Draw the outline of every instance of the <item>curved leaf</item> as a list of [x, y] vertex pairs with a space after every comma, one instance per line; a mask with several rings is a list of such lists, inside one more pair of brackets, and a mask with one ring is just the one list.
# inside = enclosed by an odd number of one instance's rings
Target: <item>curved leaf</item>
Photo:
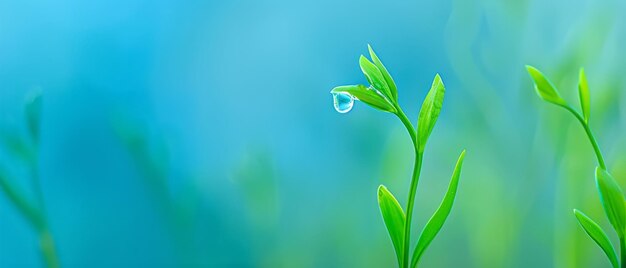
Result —
[[381, 72], [376, 65], [369, 61], [365, 56], [361, 55], [359, 59], [359, 64], [361, 69], [363, 73], [366, 77], [368, 81], [373, 87], [381, 92], [387, 98], [391, 99], [390, 95], [391, 96], [389, 88]]
[[411, 267], [416, 267], [422, 254], [432, 241], [441, 229], [451, 211], [455, 197], [462, 167], [466, 151], [464, 150], [460, 155], [457, 162], [447, 191], [442, 202], [439, 207], [425, 226], [419, 238], [418, 243], [414, 251], [411, 263]]
[[30, 204], [22, 193], [18, 191], [17, 187], [10, 182], [6, 174], [3, 169], [0, 169], [0, 191], [4, 193], [10, 202], [12, 202], [18, 210], [35, 229], [39, 230], [43, 229], [43, 220], [40, 213], [37, 208]]
[[27, 163], [32, 165], [36, 159], [36, 152], [35, 148], [25, 140], [21, 136], [16, 133], [3, 130], [0, 133], [0, 149], [4, 149], [13, 156]]
[[398, 98], [397, 91], [397, 87], [389, 72], [387, 70], [383, 64], [375, 53], [371, 46], [368, 43], [368, 48], [370, 56], [373, 62], [377, 67], [382, 74], [384, 79], [388, 85], [391, 97], [394, 102], [397, 102]]
[[584, 117], [585, 122], [587, 123], [589, 122], [590, 112], [590, 95], [588, 87], [588, 85], [585, 73], [583, 68], [581, 68], [579, 72], [579, 82], [578, 86], [579, 92], [579, 96], [581, 105], [582, 113]]
[[535, 89], [538, 95], [544, 100], [557, 105], [564, 106], [568, 105], [564, 99], [563, 99], [555, 88], [543, 74], [537, 69], [531, 66], [527, 65], [526, 68], [529, 74], [534, 81]]
[[398, 202], [385, 186], [380, 185], [378, 189], [378, 201], [380, 210], [394, 247], [396, 254], [399, 266], [401, 265], [403, 254], [404, 229], [405, 215], [401, 207]]
[[351, 95], [357, 99], [377, 109], [384, 111], [393, 113], [397, 112], [394, 106], [384, 97], [378, 93], [374, 90], [369, 89], [363, 85], [349, 85], [345, 86], [334, 87], [331, 91], [331, 93], [346, 93]]
[[601, 203], [610, 222], [615, 229], [619, 237], [623, 237], [626, 225], [626, 209], [624, 196], [618, 184], [608, 172], [598, 166], [596, 169], [596, 182], [600, 195]]
[[434, 79], [430, 89], [423, 103], [419, 113], [418, 122], [418, 133], [419, 151], [423, 152], [427, 141], [434, 127], [440, 113], [444, 99], [445, 89], [444, 85], [439, 74], [437, 74]]
[[600, 226], [587, 216], [583, 213], [575, 209], [574, 208], [574, 213], [579, 223], [585, 231], [596, 243], [604, 252], [608, 258], [614, 268], [618, 268], [619, 265], [616, 253], [606, 233], [602, 230]]

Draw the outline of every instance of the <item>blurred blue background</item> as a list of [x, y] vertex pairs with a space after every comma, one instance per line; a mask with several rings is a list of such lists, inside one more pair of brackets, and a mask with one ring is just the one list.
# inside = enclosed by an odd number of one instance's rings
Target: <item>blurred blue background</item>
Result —
[[[622, 50], [626, 41], [626, 4], [622, 1], [495, 1], [177, 1], [0, 1], [0, 131], [8, 136], [27, 137], [23, 102], [33, 92], [42, 92], [41, 134], [37, 166], [49, 226], [62, 267], [394, 267], [395, 256], [377, 207], [376, 188], [382, 182], [405, 204], [413, 160], [410, 139], [397, 119], [359, 103], [345, 116], [334, 111], [329, 90], [337, 85], [365, 83], [357, 62], [370, 43], [398, 83], [400, 103], [413, 121], [436, 73], [441, 73], [447, 90], [443, 111], [428, 145], [416, 203], [414, 232], [419, 231], [442, 199], [459, 152], [468, 150], [457, 199], [447, 224], [421, 260], [422, 267], [609, 267], [604, 255], [578, 226], [570, 210], [579, 208], [608, 228], [593, 182], [594, 155], [579, 125], [565, 112], [538, 100], [523, 66], [530, 63], [545, 72], [570, 102], [577, 104], [577, 69], [586, 67], [592, 98], [592, 123], [613, 175], [626, 187], [626, 57]], [[43, 267], [37, 234], [3, 193], [0, 197], [0, 267]], [[9, 141], [0, 148], [0, 168], [12, 184], [30, 200], [36, 200], [31, 168], [11, 152]]]

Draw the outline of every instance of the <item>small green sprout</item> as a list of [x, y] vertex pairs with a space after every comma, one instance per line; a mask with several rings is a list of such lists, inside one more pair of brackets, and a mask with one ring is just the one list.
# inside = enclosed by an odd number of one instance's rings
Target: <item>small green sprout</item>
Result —
[[406, 209], [406, 215], [399, 203], [390, 191], [381, 184], [378, 189], [378, 201], [380, 210], [395, 251], [399, 268], [416, 267], [425, 250], [441, 229], [451, 210], [456, 194], [461, 170], [466, 151], [461, 153], [456, 165], [446, 194], [439, 207], [427, 223], [420, 235], [411, 258], [409, 251], [411, 244], [410, 239], [413, 207], [422, 164], [425, 146], [438, 118], [443, 102], [445, 90], [441, 77], [437, 74], [419, 112], [417, 130], [412, 124], [398, 103], [398, 96], [396, 84], [389, 73], [371, 47], [368, 45], [371, 61], [361, 54], [359, 61], [360, 66], [370, 86], [360, 85], [339, 86], [332, 89], [335, 109], [341, 113], [347, 113], [352, 109], [355, 100], [361, 101], [376, 109], [396, 115], [406, 128], [412, 140], [415, 152], [415, 162]]
[[5, 131], [0, 132], [0, 140], [9, 153], [16, 158], [21, 160], [27, 165], [31, 172], [31, 183], [35, 193], [35, 200], [31, 202], [9, 178], [9, 174], [0, 165], [0, 189], [8, 199], [38, 234], [40, 250], [44, 261], [47, 267], [59, 267], [59, 261], [56, 253], [54, 240], [51, 233], [46, 215], [42, 189], [40, 184], [38, 168], [39, 164], [38, 158], [39, 152], [41, 106], [42, 104], [40, 92], [33, 92], [27, 99], [24, 105], [24, 109], [29, 136], [26, 140], [19, 135], [15, 134], [11, 134]]
[[532, 66], [526, 66], [527, 70], [534, 82], [536, 90], [539, 96], [546, 101], [562, 107], [574, 115], [583, 127], [591, 143], [596, 155], [598, 163], [595, 174], [596, 185], [599, 192], [600, 200], [608, 219], [619, 238], [621, 261], [619, 261], [612, 244], [607, 235], [598, 224], [583, 213], [578, 210], [574, 209], [574, 213], [576, 218], [585, 231], [598, 245], [605, 253], [614, 268], [620, 267], [620, 262], [622, 268], [626, 268], [626, 206], [623, 192], [615, 180], [608, 171], [602, 154], [598, 144], [589, 124], [590, 114], [590, 94], [584, 70], [581, 68], [579, 74], [579, 82], [578, 86], [582, 115], [569, 105], [565, 100], [561, 98], [557, 90], [541, 72]]

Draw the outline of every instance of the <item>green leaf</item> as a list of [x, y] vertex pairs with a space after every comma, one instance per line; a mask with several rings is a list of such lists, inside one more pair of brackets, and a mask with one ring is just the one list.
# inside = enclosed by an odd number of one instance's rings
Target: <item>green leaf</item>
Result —
[[36, 144], [38, 144], [40, 133], [40, 123], [42, 104], [42, 99], [40, 91], [35, 91], [26, 99], [25, 106], [25, 114], [28, 126], [28, 129], [32, 137]]
[[33, 147], [33, 146], [28, 143], [21, 137], [18, 134], [7, 131], [0, 131], [0, 149], [4, 149], [14, 157], [32, 165], [36, 160], [36, 152]]
[[544, 100], [551, 103], [565, 107], [567, 104], [565, 100], [563, 99], [555, 88], [545, 76], [537, 69], [531, 66], [527, 65], [526, 68], [529, 74], [534, 81], [535, 89], [538, 95]]
[[422, 105], [418, 119], [418, 135], [419, 151], [423, 152], [427, 141], [434, 127], [440, 113], [444, 99], [445, 89], [444, 85], [439, 74], [437, 74], [434, 79], [430, 89]]
[[590, 95], [588, 87], [588, 85], [585, 73], [583, 68], [581, 68], [579, 72], [579, 84], [578, 84], [580, 103], [581, 103], [581, 107], [585, 122], [587, 123], [589, 122], [590, 112]]
[[375, 53], [371, 46], [368, 43], [368, 48], [370, 56], [373, 62], [382, 74], [387, 85], [388, 85], [392, 100], [397, 103], [398, 98], [396, 85], [390, 74], [385, 67], [378, 57]]
[[388, 112], [395, 113], [397, 112], [396, 108], [389, 101], [374, 90], [369, 89], [363, 85], [348, 85], [346, 86], [342, 86], [336, 87], [331, 90], [331, 93], [346, 93], [351, 95], [357, 99], [377, 109]]
[[374, 88], [382, 93], [387, 98], [391, 99], [390, 95], [391, 96], [389, 88], [386, 82], [384, 77], [378, 67], [368, 60], [365, 56], [361, 55], [359, 61], [360, 67], [362, 71], [366, 77], [368, 81]]
[[458, 184], [463, 163], [466, 153], [465, 149], [460, 155], [456, 164], [448, 189], [441, 204], [430, 219], [424, 228], [419, 238], [418, 243], [414, 251], [411, 263], [411, 267], [415, 267], [423, 253], [441, 229], [451, 211], [457, 190]]
[[624, 196], [621, 189], [617, 183], [609, 173], [600, 167], [596, 167], [596, 183], [600, 194], [600, 198], [602, 202], [602, 205], [609, 220], [620, 238], [624, 237], [624, 233], [626, 225], [626, 209]]
[[384, 185], [380, 185], [378, 189], [378, 201], [380, 210], [394, 247], [396, 254], [399, 266], [401, 265], [403, 258], [404, 224], [405, 220], [405, 215], [400, 205], [393, 195], [388, 190]]
[[26, 200], [24, 195], [20, 192], [19, 192], [15, 186], [11, 184], [4, 171], [5, 170], [0, 169], [0, 189], [8, 199], [18, 210], [27, 221], [32, 224], [35, 229], [40, 230], [43, 228], [43, 220], [39, 211]]
[[579, 223], [583, 228], [587, 234], [591, 237], [604, 252], [608, 258], [614, 268], [618, 268], [619, 265], [616, 253], [608, 237], [598, 224], [597, 224], [591, 219], [583, 213], [575, 209], [574, 208], [574, 213]]

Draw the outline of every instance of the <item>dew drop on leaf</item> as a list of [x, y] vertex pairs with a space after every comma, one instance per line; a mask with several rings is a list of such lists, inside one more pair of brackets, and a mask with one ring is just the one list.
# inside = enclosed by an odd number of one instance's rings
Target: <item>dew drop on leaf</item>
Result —
[[354, 103], [354, 98], [352, 95], [345, 93], [332, 93], [333, 97], [334, 107], [337, 112], [342, 113], [346, 113], [350, 111], [353, 107]]

